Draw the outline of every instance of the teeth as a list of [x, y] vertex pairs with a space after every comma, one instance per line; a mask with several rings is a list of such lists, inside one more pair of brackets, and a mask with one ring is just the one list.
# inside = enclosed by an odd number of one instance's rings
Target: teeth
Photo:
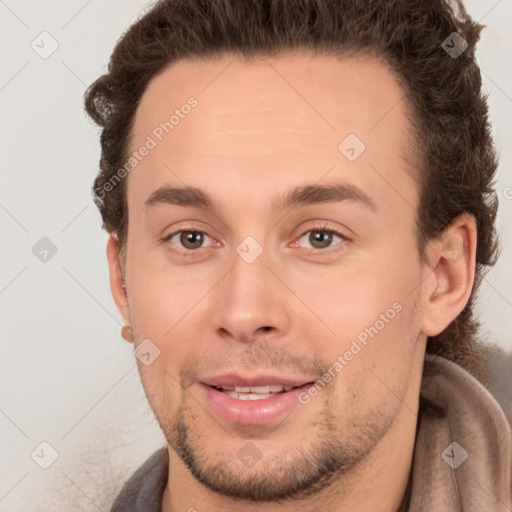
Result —
[[253, 386], [251, 387], [250, 388], [250, 392], [254, 393], [267, 394], [271, 392], [270, 386]]
[[264, 394], [271, 393], [278, 393], [284, 391], [289, 391], [295, 388], [292, 386], [275, 385], [261, 386], [233, 386], [223, 385], [221, 386], [217, 386], [218, 389], [225, 391], [234, 391], [238, 393], [260, 393]]
[[233, 398], [241, 400], [256, 400], [270, 398], [268, 397], [274, 396], [274, 393], [262, 394], [264, 393], [238, 393], [234, 391], [227, 391], [229, 392], [225, 392], [225, 394]]
[[[293, 386], [271, 385], [265, 386], [250, 386], [252, 387], [244, 386], [237, 386], [229, 390], [233, 390], [238, 393], [256, 393], [261, 394], [276, 393], [284, 391], [282, 390], [288, 391], [294, 388]], [[227, 390], [227, 386], [222, 386], [223, 390]]]
[[275, 385], [261, 386], [233, 386], [223, 385], [216, 388], [228, 396], [236, 399], [245, 400], [255, 400], [268, 398], [278, 393], [289, 391], [295, 388], [292, 386]]

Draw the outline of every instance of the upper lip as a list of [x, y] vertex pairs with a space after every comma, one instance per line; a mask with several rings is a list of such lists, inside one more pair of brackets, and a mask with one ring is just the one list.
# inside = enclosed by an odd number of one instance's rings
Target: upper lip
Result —
[[205, 378], [201, 379], [201, 382], [206, 385], [215, 387], [226, 386], [243, 386], [247, 387], [273, 385], [277, 385], [299, 387], [315, 381], [317, 379], [299, 378], [288, 378], [278, 375], [256, 375], [249, 377], [246, 375], [242, 376], [235, 373], [229, 373]]

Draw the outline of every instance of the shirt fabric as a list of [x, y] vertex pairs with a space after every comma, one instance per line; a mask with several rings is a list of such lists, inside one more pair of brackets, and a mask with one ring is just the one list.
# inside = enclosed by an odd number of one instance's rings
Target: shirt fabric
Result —
[[[420, 403], [413, 460], [407, 489], [401, 506], [397, 512], [511, 512], [511, 488], [512, 440], [510, 426], [501, 407], [492, 395], [479, 381], [458, 365], [441, 357], [426, 355], [420, 394]], [[162, 496], [167, 482], [169, 461], [167, 448], [162, 448], [153, 454], [127, 481], [114, 503], [111, 512], [161, 512]]]

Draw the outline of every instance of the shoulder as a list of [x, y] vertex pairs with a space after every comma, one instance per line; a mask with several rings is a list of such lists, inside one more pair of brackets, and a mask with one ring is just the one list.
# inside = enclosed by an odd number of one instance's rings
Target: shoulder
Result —
[[483, 383], [500, 405], [504, 412], [510, 425], [512, 425], [512, 352], [508, 352], [495, 345], [481, 345], [482, 351], [488, 366], [488, 375]]

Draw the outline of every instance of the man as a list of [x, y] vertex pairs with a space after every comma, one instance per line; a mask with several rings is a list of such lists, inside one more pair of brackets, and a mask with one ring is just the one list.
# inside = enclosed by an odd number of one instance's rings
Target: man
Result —
[[481, 27], [472, 21], [461, 6], [441, 1], [305, 0], [170, 0], [159, 2], [127, 31], [114, 49], [108, 71], [87, 90], [86, 110], [103, 129], [101, 169], [93, 188], [109, 237], [107, 250], [112, 294], [124, 321], [123, 338], [134, 343], [142, 385], [168, 442], [125, 485], [112, 511], [349, 511], [504, 511], [510, 508], [511, 432], [501, 407], [483, 385], [485, 371], [471, 308], [483, 269], [495, 261], [495, 202], [490, 185], [497, 166], [474, 51]]

